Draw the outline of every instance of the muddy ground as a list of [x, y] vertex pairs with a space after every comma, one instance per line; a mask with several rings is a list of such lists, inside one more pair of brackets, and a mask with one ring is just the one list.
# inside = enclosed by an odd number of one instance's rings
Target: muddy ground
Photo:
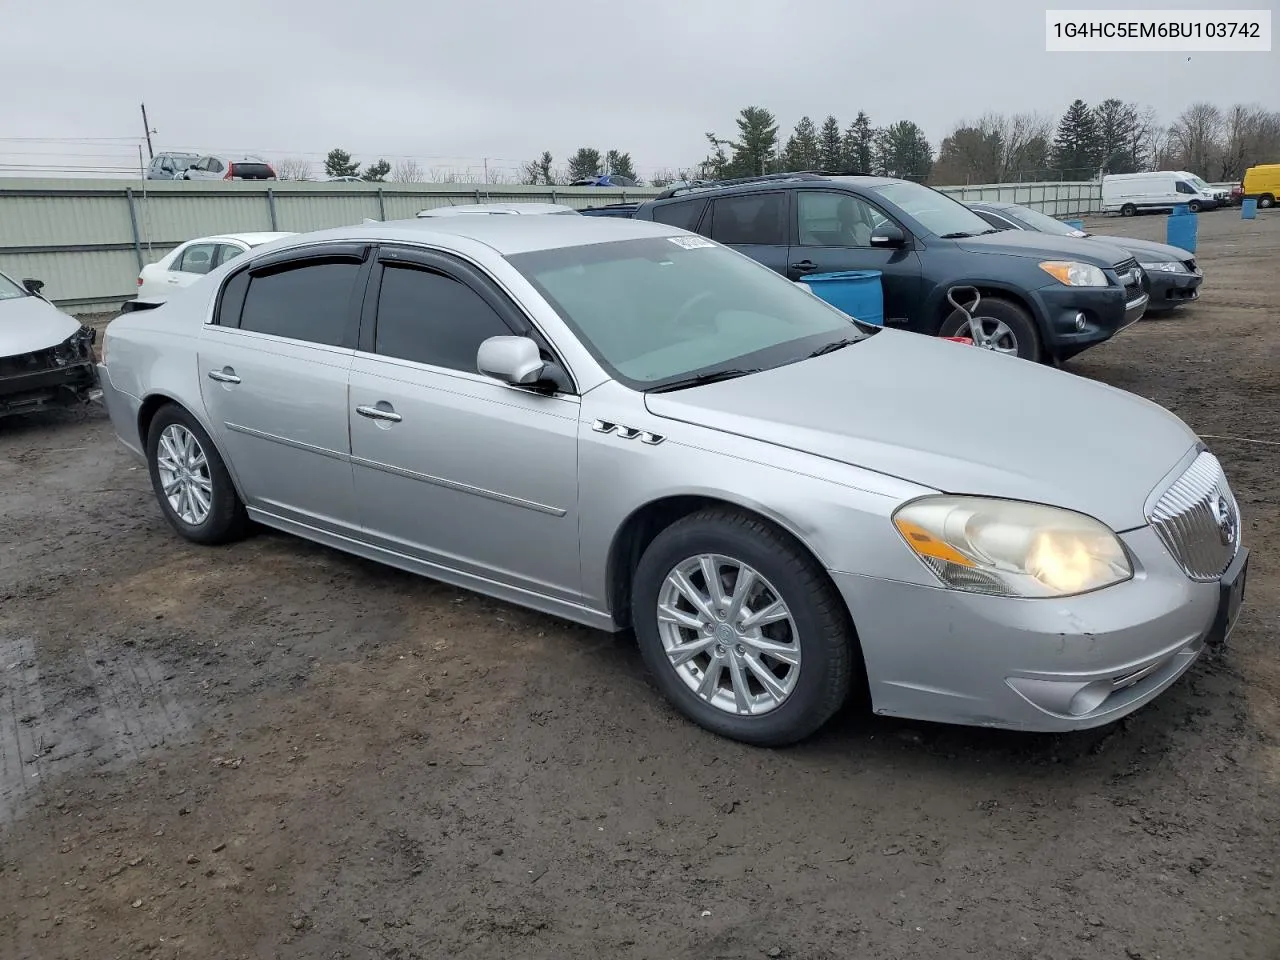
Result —
[[[114, 441], [104, 414], [94, 411], [0, 423], [0, 958], [702, 958], [1261, 958], [1280, 958], [1280, 670], [1276, 650], [1280, 596], [1280, 447], [1213, 439], [1234, 482], [1255, 556], [1246, 611], [1225, 659], [1203, 662], [1153, 705], [1107, 729], [1069, 736], [1022, 735], [843, 716], [809, 744], [782, 752], [746, 748], [695, 729], [659, 700], [630, 641], [591, 632], [270, 532], [224, 549], [185, 544], [163, 522], [144, 473]], [[1172, 319], [1144, 321], [1069, 368], [1163, 402], [1203, 434], [1280, 442], [1280, 213], [1244, 223], [1235, 211], [1200, 216], [1204, 299]], [[1094, 222], [1097, 231], [1161, 237], [1163, 217]]]

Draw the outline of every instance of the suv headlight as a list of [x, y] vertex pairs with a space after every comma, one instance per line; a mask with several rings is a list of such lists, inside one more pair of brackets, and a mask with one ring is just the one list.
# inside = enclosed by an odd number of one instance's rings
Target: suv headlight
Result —
[[1093, 265], [1072, 261], [1044, 261], [1039, 264], [1040, 268], [1065, 285], [1079, 287], [1104, 287], [1110, 284], [1103, 270]]
[[1133, 566], [1117, 536], [1099, 521], [1073, 511], [1033, 503], [976, 497], [942, 495], [925, 497], [905, 504], [893, 514], [893, 523], [909, 547], [945, 586], [974, 593], [1012, 597], [1063, 597], [1087, 592], [1131, 579]]
[[1186, 272], [1184, 265], [1177, 261], [1160, 262], [1141, 263], [1143, 269], [1149, 272], [1158, 272], [1177, 273]]

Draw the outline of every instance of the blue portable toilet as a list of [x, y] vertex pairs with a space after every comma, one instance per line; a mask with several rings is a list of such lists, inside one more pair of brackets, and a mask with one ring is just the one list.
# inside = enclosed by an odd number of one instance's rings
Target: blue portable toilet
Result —
[[1198, 218], [1196, 214], [1191, 212], [1186, 204], [1179, 204], [1174, 207], [1171, 215], [1167, 218], [1166, 235], [1166, 243], [1171, 246], [1182, 248], [1194, 253], [1196, 249]]
[[877, 270], [856, 270], [813, 274], [802, 277], [801, 282], [805, 283], [816, 296], [848, 315], [867, 324], [882, 326], [884, 321], [883, 302], [882, 273]]
[[1257, 214], [1257, 200], [1252, 198], [1242, 200], [1242, 219], [1255, 219]]
[[1070, 219], [1063, 221], [1066, 225], [1076, 230], [1084, 231], [1084, 224], [1083, 220], [1077, 219]]

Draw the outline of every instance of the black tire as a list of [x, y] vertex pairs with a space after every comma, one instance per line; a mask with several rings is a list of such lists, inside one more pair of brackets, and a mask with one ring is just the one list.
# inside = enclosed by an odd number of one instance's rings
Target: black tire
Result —
[[1275, 198], [1269, 194], [1259, 196], [1257, 203], [1257, 207], [1261, 209], [1267, 209], [1273, 207], [1275, 204]]
[[[1043, 350], [1035, 323], [1027, 312], [1021, 306], [1004, 299], [983, 297], [977, 308], [977, 318], [989, 317], [1002, 322], [1008, 327], [1015, 340], [1018, 358], [1038, 362], [1044, 359]], [[963, 311], [955, 310], [943, 321], [937, 336], [948, 337], [969, 335], [968, 318]]]
[[[194, 416], [178, 404], [167, 404], [156, 413], [148, 430], [146, 453], [148, 466], [154, 493], [168, 521], [185, 538], [196, 543], [212, 545], [230, 542], [242, 538], [250, 528], [247, 514], [221, 457], [210, 437]], [[210, 508], [206, 517], [198, 524], [189, 523], [178, 514], [165, 494], [159, 471], [158, 454], [164, 429], [176, 424], [184, 427], [198, 443], [207, 464], [208, 478], [212, 485]]]
[[[683, 518], [661, 532], [646, 549], [634, 573], [631, 616], [642, 658], [663, 694], [683, 714], [702, 727], [723, 736], [757, 746], [786, 746], [807, 738], [825, 724], [847, 701], [855, 669], [864, 677], [860, 649], [844, 602], [816, 561], [791, 536], [759, 518], [727, 508], [709, 508]], [[753, 716], [736, 715], [706, 702], [682, 680], [666, 655], [659, 632], [657, 613], [660, 593], [668, 574], [681, 563], [704, 554], [718, 554], [748, 565], [772, 585], [791, 611], [801, 655], [799, 670], [792, 693], [771, 711]]]
[[1191, 213], [1199, 213], [1202, 208], [1201, 202], [1197, 200], [1193, 200], [1188, 203], [1188, 208]]
[[1136, 215], [1137, 209], [1134, 204], [1129, 203], [1122, 206], [1120, 212], [1123, 217], [1131, 217]]

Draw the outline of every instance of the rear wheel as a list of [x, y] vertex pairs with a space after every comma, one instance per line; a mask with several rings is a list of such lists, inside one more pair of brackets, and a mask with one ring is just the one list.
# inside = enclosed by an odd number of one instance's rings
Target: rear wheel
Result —
[[1129, 203], [1122, 206], [1120, 212], [1123, 217], [1131, 217], [1136, 215], [1137, 209], [1134, 204]]
[[1017, 305], [1006, 300], [985, 297], [979, 303], [972, 321], [963, 311], [955, 310], [944, 321], [939, 331], [939, 337], [961, 336], [970, 337], [976, 347], [1032, 361], [1039, 361], [1043, 356], [1035, 324], [1027, 312]]
[[1258, 198], [1257, 206], [1264, 209], [1273, 207], [1275, 204], [1275, 198], [1269, 194], [1265, 194]]
[[856, 659], [856, 641], [843, 601], [816, 561], [788, 535], [758, 518], [728, 509], [708, 509], [681, 519], [660, 533], [647, 548], [634, 573], [631, 616], [642, 657], [664, 695], [689, 719], [718, 734], [755, 745], [780, 746], [803, 740], [823, 725], [846, 701]]
[[247, 516], [227, 470], [210, 437], [192, 414], [180, 406], [170, 404], [157, 411], [148, 430], [147, 460], [154, 492], [170, 524], [185, 538], [201, 544], [218, 544], [241, 538], [248, 529]]

